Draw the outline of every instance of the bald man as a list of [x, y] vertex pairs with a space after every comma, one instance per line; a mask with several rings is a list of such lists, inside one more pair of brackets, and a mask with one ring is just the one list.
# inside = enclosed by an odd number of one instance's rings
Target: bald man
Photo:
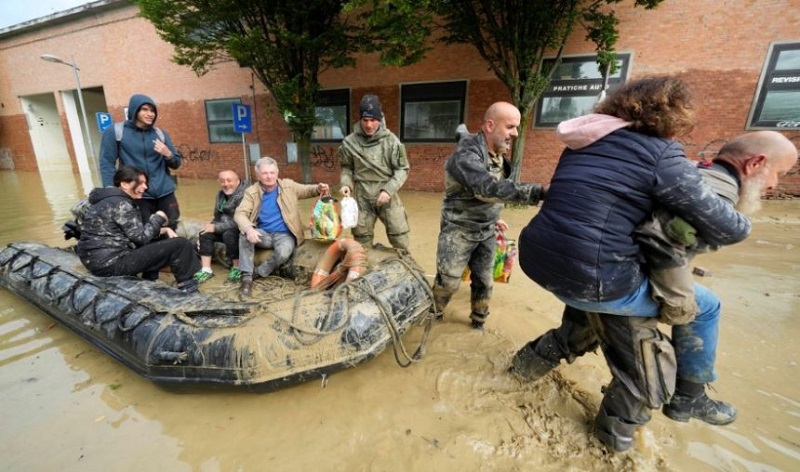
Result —
[[469, 266], [471, 282], [471, 326], [481, 330], [489, 314], [489, 305], [493, 284], [493, 267], [495, 256], [496, 230], [505, 231], [508, 227], [499, 217], [504, 202], [534, 205], [544, 197], [543, 185], [531, 183], [516, 183], [508, 179], [511, 167], [507, 158], [513, 139], [517, 137], [521, 118], [519, 110], [512, 104], [505, 102], [496, 102], [487, 109], [479, 132], [475, 134], [459, 134], [460, 138], [456, 148], [445, 163], [445, 188], [437, 250], [437, 272], [433, 289], [436, 314], [442, 318], [445, 307], [459, 287], [465, 267]]
[[[709, 398], [704, 386], [716, 379], [715, 365], [721, 305], [713, 291], [694, 282], [694, 300], [701, 309], [688, 323], [672, 323], [672, 340], [659, 336], [653, 319], [660, 314], [649, 280], [650, 266], [639, 262], [637, 287], [633, 292], [609, 301], [578, 301], [556, 294], [563, 301], [570, 303], [564, 313], [561, 326], [546, 332], [520, 349], [512, 360], [511, 372], [526, 381], [537, 381], [564, 360], [570, 362], [595, 348], [601, 342], [615, 378], [607, 388], [594, 428], [595, 435], [614, 451], [624, 451], [633, 446], [633, 436], [638, 426], [649, 421], [651, 404], [657, 404], [648, 395], [674, 383], [674, 393], [663, 402], [662, 412], [671, 419], [682, 423], [694, 419], [714, 425], [727, 425], [736, 420], [738, 410], [729, 403]], [[758, 207], [762, 196], [775, 188], [780, 177], [787, 174], [798, 161], [798, 150], [784, 135], [772, 131], [758, 131], [736, 137], [724, 146], [712, 162], [701, 164], [697, 170], [687, 163], [681, 152], [668, 157], [680, 171], [672, 181], [662, 172], [659, 183], [676, 197], [667, 200], [663, 191], [659, 195], [671, 204], [670, 208], [696, 226], [698, 239], [719, 238], [721, 244], [732, 244], [747, 238], [751, 224], [742, 214], [753, 213]], [[564, 228], [586, 226], [586, 199], [572, 198], [564, 201], [558, 212], [570, 215], [571, 226], [562, 226], [562, 232], [553, 233], [552, 247], [564, 248], [565, 254], [577, 254], [574, 241], [587, 241], [562, 233]], [[548, 233], [540, 225], [549, 222], [546, 205], [523, 232], [521, 239], [522, 269], [541, 262], [543, 252], [527, 241], [533, 236]], [[574, 176], [588, 173], [588, 151], [573, 160], [573, 173], [557, 176], [560, 195], [575, 195], [579, 182]], [[608, 142], [621, 136], [632, 141], [634, 133], [625, 132], [607, 136], [590, 145], [593, 170], [606, 157], [597, 153], [604, 138]], [[613, 186], [613, 203], [620, 201], [619, 195], [634, 195], [619, 176], [606, 186]], [[633, 165], [619, 165], [619, 147], [603, 151], [617, 159], [609, 166], [629, 172]], [[568, 270], [569, 259], [561, 255], [552, 272], [558, 278]], [[637, 273], [606, 270], [618, 280], [637, 277]], [[625, 229], [617, 222], [602, 240], [611, 240]], [[602, 201], [606, 191], [594, 189], [594, 201]], [[651, 173], [639, 185], [651, 190]], [[631, 218], [629, 205], [627, 213], [617, 209], [614, 213]], [[571, 151], [565, 151], [561, 162], [572, 159]], [[642, 158], [638, 154], [631, 164], [641, 166]], [[525, 255], [525, 244], [534, 247]], [[638, 140], [662, 139], [649, 136]], [[673, 348], [674, 359], [667, 361]], [[640, 251], [646, 250], [638, 239]], [[651, 319], [653, 329], [646, 329]]]
[[[694, 282], [690, 271], [690, 260], [695, 254], [717, 249], [696, 237], [696, 230], [683, 219], [674, 215], [662, 207], [655, 210], [650, 219], [637, 228], [636, 239], [642, 248], [649, 270], [649, 279], [654, 299], [659, 302], [659, 321], [671, 325], [690, 323], [699, 312], [693, 289]], [[775, 188], [780, 176], [786, 174], [797, 161], [797, 149], [783, 134], [772, 131], [761, 131], [745, 134], [733, 139], [724, 146], [713, 161], [699, 163], [698, 168], [704, 180], [718, 194], [745, 215], [751, 215], [760, 209], [762, 195]]]
[[241, 181], [237, 173], [231, 170], [223, 170], [217, 175], [220, 188], [215, 201], [212, 221], [204, 225], [199, 238], [199, 250], [202, 268], [195, 275], [195, 279], [198, 283], [202, 283], [214, 276], [211, 265], [211, 261], [215, 242], [221, 241], [225, 244], [227, 261], [231, 267], [226, 282], [238, 282], [242, 279], [238, 268], [239, 256], [239, 230], [233, 218], [236, 208], [242, 200], [247, 183]]

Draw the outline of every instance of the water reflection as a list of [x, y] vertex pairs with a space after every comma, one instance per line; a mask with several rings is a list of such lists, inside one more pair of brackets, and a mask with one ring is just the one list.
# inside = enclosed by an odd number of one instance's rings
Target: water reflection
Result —
[[[391, 354], [384, 353], [363, 366], [333, 376], [325, 388], [316, 382], [265, 395], [207, 393], [180, 395], [164, 391], [135, 374], [22, 299], [0, 288], [0, 454], [3, 470], [307, 470], [311, 469], [372, 470], [800, 470], [800, 355], [794, 344], [800, 335], [798, 284], [800, 257], [796, 248], [800, 202], [767, 202], [775, 210], [756, 222], [752, 239], [702, 260], [715, 276], [701, 280], [720, 294], [724, 307], [717, 396], [740, 406], [741, 416], [731, 427], [715, 428], [699, 423], [676, 424], [657, 412], [644, 432], [644, 449], [612, 459], [591, 439], [589, 428], [608, 374], [601, 356], [587, 356], [541, 385], [518, 385], [504, 374], [512, 350], [556, 323], [562, 307], [519, 273], [509, 284], [495, 286], [491, 327], [482, 335], [464, 327], [469, 305], [469, 291], [462, 290], [454, 297], [452, 318], [434, 328], [425, 361], [408, 369], [397, 369]], [[60, 229], [72, 205], [87, 192], [78, 175], [55, 173], [0, 172], [0, 245], [27, 239], [67, 247]], [[412, 229], [411, 251], [428, 274], [433, 273], [441, 194], [410, 192], [403, 195]], [[181, 179], [177, 192], [184, 217], [208, 220], [217, 186], [213, 180]], [[531, 217], [531, 210], [504, 212], [504, 218], [516, 233]], [[302, 211], [308, 216], [313, 200], [306, 200]], [[378, 239], [385, 244], [383, 228], [377, 229]]]

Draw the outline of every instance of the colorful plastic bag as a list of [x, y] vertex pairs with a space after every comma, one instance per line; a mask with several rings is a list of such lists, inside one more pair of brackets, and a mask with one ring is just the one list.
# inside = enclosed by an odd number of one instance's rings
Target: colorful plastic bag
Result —
[[[517, 247], [515, 239], [507, 239], [504, 233], [498, 232], [496, 238], [497, 244], [495, 250], [495, 259], [493, 267], [493, 278], [495, 282], [502, 283], [508, 283], [514, 265], [517, 257]], [[467, 281], [470, 277], [470, 270], [467, 265], [462, 274], [462, 281]]]
[[341, 203], [341, 220], [343, 228], [355, 228], [358, 224], [358, 206], [356, 200], [350, 196], [342, 198]]
[[336, 240], [341, 232], [342, 228], [338, 201], [331, 195], [321, 195], [315, 204], [309, 224], [312, 239], [319, 241], [328, 242]]
[[500, 283], [508, 283], [512, 272], [513, 267], [517, 257], [517, 247], [515, 239], [507, 239], [503, 233], [498, 233], [497, 238], [497, 246], [495, 252], [495, 262], [493, 272], [494, 281]]

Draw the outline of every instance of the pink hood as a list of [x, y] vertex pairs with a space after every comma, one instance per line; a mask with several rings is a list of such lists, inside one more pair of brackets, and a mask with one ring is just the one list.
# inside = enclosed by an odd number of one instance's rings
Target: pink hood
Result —
[[585, 147], [601, 139], [616, 130], [629, 126], [632, 122], [627, 122], [617, 117], [601, 114], [590, 114], [576, 118], [561, 122], [558, 126], [556, 132], [557, 136], [569, 148], [575, 150]]

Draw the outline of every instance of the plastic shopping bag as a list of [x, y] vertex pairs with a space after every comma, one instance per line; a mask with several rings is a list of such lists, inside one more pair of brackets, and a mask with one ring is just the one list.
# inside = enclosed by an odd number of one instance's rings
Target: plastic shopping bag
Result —
[[493, 275], [494, 281], [500, 283], [508, 283], [512, 272], [513, 267], [517, 257], [517, 247], [515, 239], [507, 239], [503, 233], [499, 233], [497, 236], [498, 243], [496, 248]]
[[[517, 247], [515, 239], [507, 239], [504, 233], [498, 232], [496, 236], [495, 258], [493, 268], [493, 278], [495, 282], [502, 283], [508, 283], [517, 257]], [[470, 270], [467, 265], [462, 274], [462, 281], [466, 281], [470, 279]]]
[[317, 201], [314, 207], [312, 215], [309, 222], [311, 236], [314, 240], [327, 242], [336, 240], [340, 234], [342, 229], [338, 201], [330, 195], [321, 195]]
[[341, 223], [344, 228], [352, 228], [357, 226], [358, 222], [358, 206], [356, 200], [353, 198], [348, 196], [341, 199]]

